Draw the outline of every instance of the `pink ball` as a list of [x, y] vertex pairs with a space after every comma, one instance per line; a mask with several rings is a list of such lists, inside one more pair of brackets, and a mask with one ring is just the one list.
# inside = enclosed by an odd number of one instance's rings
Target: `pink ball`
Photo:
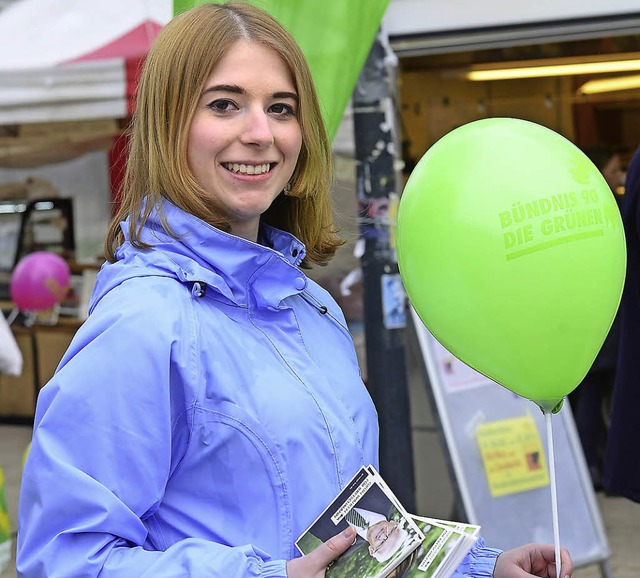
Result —
[[27, 255], [20, 260], [12, 272], [10, 284], [11, 297], [16, 306], [21, 310], [38, 311], [47, 309], [62, 301], [68, 290], [70, 279], [70, 269], [65, 260], [57, 254], [45, 251], [39, 251]]

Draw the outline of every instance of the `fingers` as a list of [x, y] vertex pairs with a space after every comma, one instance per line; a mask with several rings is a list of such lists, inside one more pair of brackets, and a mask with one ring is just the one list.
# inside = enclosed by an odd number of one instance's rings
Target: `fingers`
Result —
[[333, 537], [316, 549], [312, 554], [319, 553], [317, 554], [322, 560], [326, 560], [325, 567], [348, 549], [353, 544], [355, 537], [355, 531], [353, 527], [350, 526], [339, 534]]
[[496, 562], [494, 573], [494, 578], [529, 578], [533, 576], [543, 578], [566, 578], [572, 575], [573, 569], [573, 564], [567, 548], [562, 548], [560, 553], [561, 567], [560, 577], [557, 573], [554, 544], [527, 544], [501, 553]]
[[552, 544], [537, 544], [536, 547], [539, 548], [540, 555], [548, 562], [549, 572], [549, 576], [557, 578], [566, 578], [572, 575], [574, 569], [571, 557], [567, 548], [560, 548], [560, 560], [561, 562], [560, 575], [558, 575], [555, 553], [555, 546]]
[[323, 578], [327, 566], [348, 549], [353, 544], [355, 537], [355, 531], [351, 526], [341, 533], [331, 538], [317, 548], [313, 551], [303, 557], [292, 560], [287, 563], [287, 574], [288, 578]]
[[529, 570], [527, 560], [528, 555], [524, 552], [522, 547], [502, 552], [497, 558], [493, 574], [493, 578], [531, 578], [531, 574], [527, 571]]
[[568, 577], [572, 575], [574, 569], [572, 560], [568, 550], [565, 548], [561, 548], [561, 576], [556, 578], [564, 578]]

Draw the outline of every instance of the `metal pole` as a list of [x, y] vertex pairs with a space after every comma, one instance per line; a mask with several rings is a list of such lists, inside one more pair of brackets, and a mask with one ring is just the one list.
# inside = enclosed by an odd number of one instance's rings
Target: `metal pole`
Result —
[[383, 477], [401, 502], [409, 511], [415, 511], [415, 487], [407, 373], [405, 354], [406, 300], [399, 274], [395, 249], [395, 216], [399, 197], [396, 155], [396, 124], [394, 101], [397, 61], [381, 31], [376, 39], [361, 73], [353, 95], [353, 114], [356, 158], [357, 162], [356, 185], [359, 209], [360, 239], [364, 246], [361, 262], [364, 293], [364, 320], [368, 387], [379, 414], [380, 432], [380, 470]]

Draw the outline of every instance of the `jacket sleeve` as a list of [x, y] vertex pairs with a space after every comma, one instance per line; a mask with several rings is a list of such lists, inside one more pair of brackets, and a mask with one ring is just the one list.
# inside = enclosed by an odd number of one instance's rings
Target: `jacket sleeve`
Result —
[[[180, 316], [191, 314], [185, 306], [179, 314], [152, 315], [153, 307], [140, 311], [112, 300], [93, 313], [78, 332], [52, 380], [42, 390], [38, 400], [32, 444], [23, 474], [19, 507], [19, 527], [17, 561], [19, 578], [131, 578], [210, 577], [247, 578], [251, 577], [286, 578], [286, 561], [270, 559], [268, 555], [249, 545], [229, 547], [203, 539], [187, 538], [160, 552], [150, 541], [146, 528], [162, 500], [165, 486], [188, 446], [191, 400], [186, 397], [180, 379], [196, 379], [196, 372], [181, 360], [194, 359], [192, 344], [180, 337]], [[170, 387], [178, 375], [178, 387]]]
[[483, 539], [480, 536], [469, 552], [452, 575], [451, 578], [492, 578], [496, 561], [502, 550], [487, 547]]

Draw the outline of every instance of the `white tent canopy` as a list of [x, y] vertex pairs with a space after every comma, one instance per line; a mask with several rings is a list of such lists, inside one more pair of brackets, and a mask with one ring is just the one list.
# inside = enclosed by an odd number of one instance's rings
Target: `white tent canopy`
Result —
[[21, 0], [7, 7], [0, 15], [0, 66], [1, 70], [51, 67], [75, 60], [108, 45], [141, 25], [151, 22], [163, 25], [172, 17], [172, 0]]
[[43, 137], [53, 132], [59, 138], [66, 138], [68, 157], [77, 153], [68, 146], [90, 143], [115, 132], [115, 120], [125, 118], [130, 111], [130, 101], [138, 66], [161, 27], [172, 17], [172, 0], [19, 0], [0, 13], [0, 163], [21, 163], [38, 148], [34, 141], [46, 146]]

